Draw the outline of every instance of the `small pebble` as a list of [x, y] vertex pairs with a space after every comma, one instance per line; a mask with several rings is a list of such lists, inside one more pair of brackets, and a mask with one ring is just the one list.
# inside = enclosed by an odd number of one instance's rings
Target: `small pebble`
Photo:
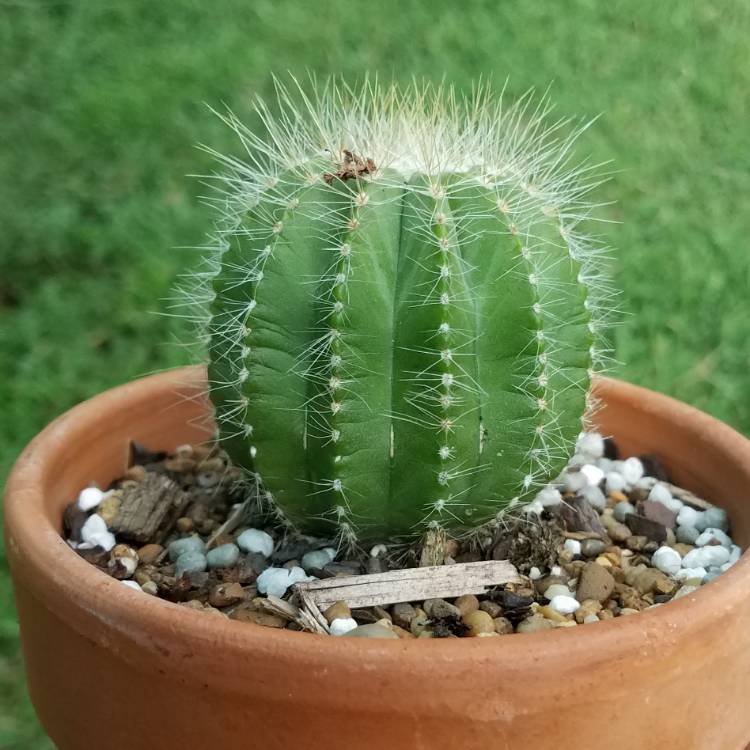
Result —
[[134, 574], [139, 562], [138, 555], [135, 549], [123, 544], [119, 544], [112, 548], [110, 558], [108, 564], [108, 570], [112, 576], [121, 580], [129, 578]]
[[243, 552], [250, 553], [258, 553], [262, 554], [266, 557], [270, 557], [274, 549], [274, 542], [272, 537], [264, 531], [257, 529], [247, 529], [240, 534], [236, 540], [236, 544]]
[[674, 575], [682, 568], [682, 558], [679, 553], [670, 547], [666, 546], [662, 546], [654, 552], [651, 560], [653, 565], [659, 570], [669, 575]]
[[728, 549], [722, 546], [712, 545], [697, 548], [688, 553], [683, 559], [682, 565], [686, 568], [693, 568], [700, 567], [707, 568], [724, 565], [729, 559], [730, 553]]
[[602, 435], [596, 432], [583, 432], [578, 438], [576, 446], [576, 451], [586, 456], [594, 459], [598, 459], [604, 456], [605, 448], [605, 443]]
[[306, 570], [316, 569], [321, 570], [332, 561], [335, 556], [335, 551], [333, 555], [326, 549], [316, 550], [305, 553], [301, 560], [301, 567]]
[[[379, 544], [372, 547], [370, 551], [370, 556], [375, 558], [384, 556], [387, 552], [387, 547], [383, 544]], [[333, 560], [335, 556], [335, 551], [333, 555], [330, 560]]]
[[654, 502], [659, 502], [669, 507], [669, 505], [673, 499], [673, 497], [668, 489], [662, 484], [656, 483], [651, 489], [648, 496], [648, 499]]
[[695, 527], [701, 518], [703, 513], [687, 505], [684, 505], [678, 512], [677, 521], [678, 526], [684, 526]]
[[627, 515], [635, 513], [635, 507], [629, 502], [623, 501], [616, 504], [613, 509], [614, 518], [619, 522], [624, 523]]
[[584, 487], [588, 486], [588, 480], [585, 474], [584, 474], [579, 471], [573, 471], [567, 470], [562, 476], [562, 480], [563, 488], [568, 492], [579, 493]]
[[702, 567], [695, 568], [683, 568], [673, 575], [676, 580], [683, 581], [692, 579], [696, 579], [701, 581], [707, 576], [707, 570]]
[[723, 509], [716, 507], [711, 507], [703, 512], [700, 519], [696, 524], [696, 528], [702, 532], [709, 528], [717, 528], [725, 532], [729, 532], [729, 523], [727, 515]]
[[482, 633], [495, 633], [495, 624], [493, 618], [486, 612], [477, 609], [463, 616], [462, 621], [469, 629], [467, 635], [472, 636], [476, 636]]
[[554, 623], [541, 615], [535, 614], [520, 622], [516, 629], [516, 633], [528, 633], [537, 632], [541, 630], [547, 630], [555, 627]]
[[684, 544], [694, 544], [700, 535], [698, 529], [693, 526], [683, 525], [677, 527], [676, 536], [677, 541]]
[[399, 603], [392, 605], [390, 612], [393, 623], [403, 628], [409, 630], [410, 624], [416, 613], [414, 607], [408, 603]]
[[606, 507], [607, 501], [606, 497], [602, 491], [598, 486], [591, 486], [583, 489], [581, 493], [585, 500], [593, 507], [599, 511], [602, 511]]
[[581, 467], [580, 472], [585, 477], [589, 487], [597, 487], [604, 478], [605, 474], [599, 467], [592, 464], [586, 464]]
[[88, 487], [81, 491], [77, 500], [77, 504], [79, 509], [86, 512], [95, 508], [99, 505], [106, 495], [106, 493], [96, 487]]
[[246, 596], [246, 592], [238, 582], [224, 583], [214, 586], [209, 593], [209, 605], [219, 608], [234, 605], [245, 600]]
[[211, 550], [206, 554], [207, 563], [209, 569], [226, 568], [232, 567], [237, 564], [240, 556], [239, 548], [234, 543], [227, 543], [219, 546]]
[[345, 637], [358, 637], [367, 638], [390, 639], [399, 639], [399, 635], [389, 628], [377, 623], [372, 623], [359, 626], [349, 630], [342, 635]]
[[116, 542], [115, 536], [109, 531], [103, 518], [96, 513], [89, 516], [81, 529], [81, 539], [85, 543], [100, 547], [106, 551], [110, 551], [115, 546]]
[[560, 584], [553, 584], [547, 587], [543, 593], [545, 597], [550, 600], [556, 596], [563, 596], [572, 597], [573, 595], [570, 589], [566, 585]]
[[550, 600], [549, 607], [562, 614], [570, 614], [576, 611], [580, 605], [578, 601], [571, 596], [557, 595]]
[[196, 551], [187, 551], [180, 555], [175, 562], [175, 578], [181, 578], [184, 573], [197, 573], [205, 571], [208, 563], [206, 557], [202, 552]]
[[621, 473], [628, 485], [634, 485], [643, 477], [644, 471], [643, 464], [639, 458], [635, 457], [631, 457], [622, 462]]
[[562, 495], [558, 489], [550, 486], [544, 488], [537, 494], [536, 499], [544, 508], [552, 507], [558, 505], [562, 502]]
[[280, 598], [283, 597], [289, 587], [296, 583], [304, 581], [310, 580], [303, 569], [299, 567], [285, 568], [270, 567], [261, 572], [256, 581], [258, 593], [276, 596]]
[[605, 543], [602, 540], [590, 538], [591, 539], [585, 539], [581, 541], [581, 554], [585, 557], [596, 557], [600, 555], [605, 551], [606, 547]]
[[121, 580], [120, 583], [124, 584], [130, 588], [139, 592], [143, 590], [139, 584], [135, 581], [131, 580]]
[[698, 590], [699, 587], [694, 585], [683, 585], [675, 594], [673, 598], [675, 600], [680, 598], [691, 594]]
[[458, 609], [461, 616], [464, 616], [479, 609], [479, 600], [475, 595], [470, 594], [460, 596], [454, 600], [454, 606]]
[[365, 626], [359, 626], [355, 620], [349, 617], [350, 618], [337, 618], [331, 621], [329, 628], [332, 636], [342, 636], [360, 627], [367, 627]]
[[493, 618], [495, 628], [495, 632], [501, 635], [510, 634], [514, 632], [514, 628], [512, 623], [507, 617], [500, 616]]
[[728, 548], [731, 548], [733, 543], [730, 537], [723, 531], [717, 528], [708, 528], [702, 532], [695, 542], [696, 547], [702, 547], [716, 542]]
[[158, 585], [153, 581], [148, 580], [141, 585], [141, 589], [143, 592], [152, 596], [158, 596]]
[[141, 563], [147, 565], [153, 564], [165, 549], [159, 544], [151, 543], [153, 544], [146, 544], [138, 549], [138, 557]]
[[205, 549], [205, 543], [198, 535], [191, 536], [176, 540], [168, 545], [168, 552], [170, 561], [175, 561], [186, 552], [192, 552], [203, 553]]
[[590, 599], [602, 602], [609, 598], [613, 591], [615, 586], [615, 580], [609, 570], [595, 562], [587, 562], [581, 572], [578, 583], [576, 594], [577, 598], [581, 601]]
[[626, 488], [626, 482], [624, 477], [619, 472], [611, 471], [606, 474], [606, 482], [605, 486], [608, 493], [622, 491]]
[[540, 579], [542, 577], [542, 573], [538, 567], [535, 566], [530, 569], [529, 574], [529, 578], [533, 581]]
[[339, 600], [331, 605], [323, 612], [323, 616], [325, 617], [329, 624], [332, 624], [334, 620], [349, 620], [352, 616], [351, 610], [345, 601]]
[[435, 598], [424, 600], [423, 607], [428, 616], [432, 619], [439, 619], [447, 617], [459, 617], [461, 613], [458, 608], [442, 599]]
[[581, 542], [577, 540], [573, 539], [566, 539], [564, 543], [564, 549], [570, 552], [574, 556], [581, 554]]

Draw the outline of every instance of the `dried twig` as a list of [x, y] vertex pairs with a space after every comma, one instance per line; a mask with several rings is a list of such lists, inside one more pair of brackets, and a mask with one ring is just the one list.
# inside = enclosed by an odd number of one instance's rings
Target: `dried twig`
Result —
[[296, 584], [295, 589], [303, 605], [308, 608], [308, 602], [314, 604], [318, 612], [339, 600], [344, 601], [352, 608], [390, 605], [394, 603], [424, 600], [430, 598], [454, 597], [469, 593], [482, 594], [495, 585], [507, 583], [519, 583], [521, 579], [515, 567], [508, 560], [500, 560], [405, 569], [376, 574], [333, 578]]

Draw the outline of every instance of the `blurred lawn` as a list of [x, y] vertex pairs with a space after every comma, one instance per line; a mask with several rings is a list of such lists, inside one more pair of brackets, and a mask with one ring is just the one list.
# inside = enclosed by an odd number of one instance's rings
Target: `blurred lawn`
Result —
[[[21, 446], [51, 418], [79, 400], [144, 373], [185, 361], [181, 351], [166, 345], [179, 329], [169, 318], [155, 317], [178, 269], [191, 257], [173, 248], [199, 244], [208, 225], [207, 211], [198, 204], [199, 184], [184, 175], [211, 170], [208, 157], [193, 147], [199, 140], [222, 150], [237, 151], [237, 144], [203, 105], [224, 103], [245, 114], [250, 91], [270, 91], [269, 71], [361, 74], [368, 70], [405, 79], [413, 75], [447, 79], [464, 88], [475, 75], [510, 76], [511, 94], [552, 83], [560, 114], [605, 115], [581, 145], [599, 160], [613, 159], [618, 172], [600, 195], [618, 203], [607, 211], [610, 219], [623, 222], [605, 227], [609, 241], [618, 247], [618, 275], [629, 315], [617, 334], [620, 375], [688, 400], [750, 433], [749, 304], [750, 151], [747, 144], [750, 95], [750, 7], [745, 0], [654, 2], [643, 0], [543, 2], [359, 1], [327, 2], [134, 0], [85, 2], [0, 0], [0, 473], [0, 485]], [[6, 567], [0, 569], [0, 749], [50, 748], [25, 697]]]

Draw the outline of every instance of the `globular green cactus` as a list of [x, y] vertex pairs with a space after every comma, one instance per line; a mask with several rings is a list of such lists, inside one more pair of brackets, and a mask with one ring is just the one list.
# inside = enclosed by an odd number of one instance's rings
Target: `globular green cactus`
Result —
[[292, 96], [280, 86], [277, 115], [258, 103], [266, 134], [258, 136], [227, 115], [248, 151], [245, 162], [228, 158], [217, 253], [208, 274], [210, 381], [221, 437], [233, 460], [256, 475], [287, 520], [306, 532], [328, 534], [335, 529], [346, 541], [405, 538], [436, 525], [458, 531], [475, 528], [526, 501], [566, 465], [586, 414], [591, 377], [605, 353], [600, 338], [608, 295], [600, 267], [601, 247], [578, 230], [593, 208], [585, 197], [598, 179], [588, 166], [571, 166], [571, 146], [578, 133], [562, 121], [549, 123], [547, 101], [532, 106], [530, 96], [507, 108], [484, 89], [463, 100], [447, 89], [416, 85], [406, 89], [369, 83], [355, 90], [331, 84]]

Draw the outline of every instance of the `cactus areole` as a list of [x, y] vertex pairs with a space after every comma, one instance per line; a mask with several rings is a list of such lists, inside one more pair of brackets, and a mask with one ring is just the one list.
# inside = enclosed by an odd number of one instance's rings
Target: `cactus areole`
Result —
[[570, 149], [577, 134], [561, 121], [549, 123], [547, 102], [533, 105], [528, 97], [509, 107], [482, 90], [463, 101], [443, 88], [380, 86], [370, 83], [356, 90], [332, 85], [291, 95], [280, 86], [277, 116], [258, 103], [266, 133], [259, 137], [228, 116], [248, 152], [244, 162], [227, 157], [216, 251], [206, 276], [210, 390], [223, 443], [233, 459], [260, 479], [270, 499], [291, 523], [308, 533], [339, 534], [348, 542], [408, 538], [436, 526], [459, 532], [475, 529], [527, 501], [566, 465], [587, 413], [590, 381], [605, 352], [600, 337], [608, 294], [599, 264], [603, 249], [579, 230], [592, 209], [585, 196], [598, 180], [587, 166], [570, 166]]

